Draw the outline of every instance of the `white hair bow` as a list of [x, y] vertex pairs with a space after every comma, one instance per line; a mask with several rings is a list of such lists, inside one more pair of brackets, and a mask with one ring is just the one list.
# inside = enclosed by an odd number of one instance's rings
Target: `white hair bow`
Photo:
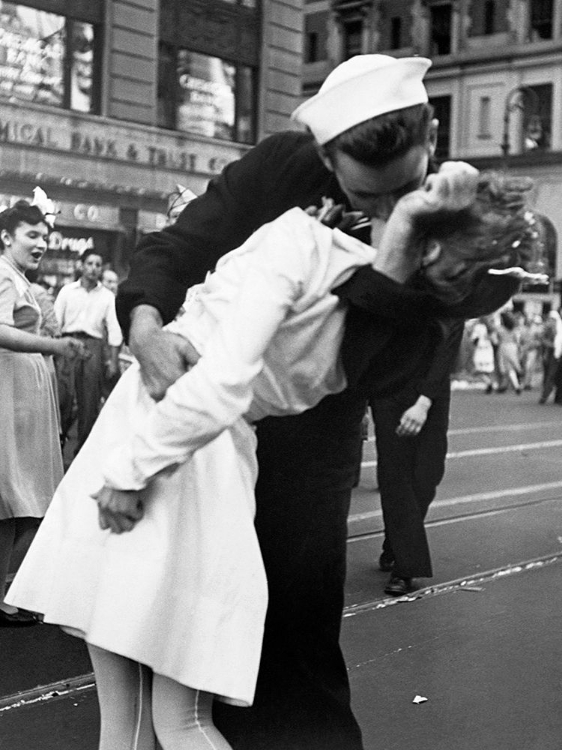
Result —
[[54, 226], [56, 216], [59, 212], [55, 208], [55, 204], [53, 200], [49, 199], [47, 195], [43, 189], [39, 187], [35, 187], [33, 190], [33, 198], [31, 205], [36, 206], [42, 213], [46, 222], [52, 230]]

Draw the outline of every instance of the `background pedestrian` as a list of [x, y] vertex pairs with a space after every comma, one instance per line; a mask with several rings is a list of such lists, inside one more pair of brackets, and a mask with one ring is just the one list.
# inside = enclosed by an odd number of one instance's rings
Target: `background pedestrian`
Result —
[[[103, 258], [97, 251], [89, 249], [81, 257], [82, 274], [78, 280], [62, 287], [56, 298], [54, 306], [63, 337], [70, 336], [81, 340], [88, 354], [87, 358], [73, 361], [61, 360], [56, 362], [59, 387], [59, 396], [61, 416], [61, 441], [64, 446], [75, 417], [74, 407], [75, 401], [78, 426], [76, 452], [80, 449], [88, 435], [101, 407], [102, 390], [104, 374], [113, 378], [118, 372], [118, 352], [123, 340], [115, 310], [115, 296], [100, 281], [103, 265]], [[106, 338], [111, 353], [106, 363], [104, 353], [104, 342]]]
[[41, 335], [41, 309], [34, 296], [26, 272], [36, 270], [46, 250], [49, 227], [46, 217], [38, 207], [19, 200], [14, 206], [0, 213], [0, 378], [2, 389], [0, 404], [0, 423], [2, 427], [2, 439], [0, 443], [0, 626], [24, 626], [36, 623], [33, 616], [5, 603], [6, 582], [15, 546], [22, 536], [32, 534], [46, 510], [63, 473], [59, 436], [59, 424], [54, 383], [44, 356], [53, 354], [65, 360], [75, 359], [83, 354], [82, 344], [74, 338], [61, 339]]

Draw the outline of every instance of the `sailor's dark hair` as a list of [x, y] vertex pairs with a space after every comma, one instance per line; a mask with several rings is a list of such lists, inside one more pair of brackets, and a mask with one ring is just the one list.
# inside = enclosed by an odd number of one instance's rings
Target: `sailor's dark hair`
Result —
[[426, 144], [429, 136], [434, 110], [431, 104], [425, 103], [379, 115], [355, 126], [337, 136], [321, 148], [332, 161], [337, 161], [338, 152], [344, 153], [363, 164], [373, 167], [382, 167], [394, 160], [403, 156], [413, 147]]

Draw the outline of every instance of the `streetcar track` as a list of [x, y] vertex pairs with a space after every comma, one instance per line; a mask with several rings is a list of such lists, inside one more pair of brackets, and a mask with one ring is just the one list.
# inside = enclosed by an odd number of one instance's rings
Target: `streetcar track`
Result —
[[[427, 526], [443, 524], [448, 522], [471, 518], [476, 516], [520, 508], [560, 499], [562, 492], [562, 481], [537, 485], [532, 485], [520, 488], [511, 488], [503, 490], [464, 496], [434, 501], [430, 507], [431, 511], [450, 508], [460, 505], [501, 499], [503, 497], [509, 497], [527, 495], [547, 490], [560, 489], [561, 493], [535, 499], [529, 498], [526, 502], [513, 503], [497, 508], [477, 510], [448, 518], [434, 518], [425, 522]], [[350, 515], [348, 521], [352, 523], [360, 523], [365, 521], [382, 519], [382, 509]], [[363, 535], [361, 534], [349, 534], [348, 542]], [[366, 532], [367, 535], [382, 533], [378, 532]]]
[[[461, 514], [449, 517], [435, 518], [425, 522], [426, 527], [433, 527], [479, 518], [487, 517], [519, 509], [538, 505], [554, 501], [560, 499], [560, 494], [556, 495], [540, 498], [534, 500], [530, 499], [524, 502], [510, 504], [499, 508], [489, 508]], [[382, 528], [375, 531], [371, 531], [348, 534], [347, 543], [375, 538], [384, 534], [384, 529]], [[382, 511], [378, 510], [367, 514], [360, 514], [360, 516], [350, 516], [348, 521], [355, 522], [363, 520], [376, 519], [382, 520]]]
[[[562, 427], [562, 420], [547, 422], [525, 423], [517, 423], [502, 425], [485, 425], [477, 427], [459, 428], [450, 428], [447, 433], [449, 437], [479, 434], [484, 433], [504, 432], [513, 431], [521, 431], [537, 429], [543, 429], [546, 427]], [[365, 442], [374, 443], [374, 436], [369, 436]]]
[[50, 683], [14, 693], [0, 698], [0, 713], [15, 709], [22, 708], [49, 701], [71, 696], [81, 692], [95, 689], [95, 679], [93, 671], [82, 675]]
[[[506, 566], [492, 569], [473, 575], [447, 581], [422, 588], [406, 596], [377, 598], [369, 601], [345, 606], [342, 615], [344, 619], [372, 612], [405, 603], [412, 603], [442, 595], [456, 593], [481, 593], [483, 585], [510, 576], [517, 575], [562, 562], [562, 551], [558, 554], [548, 554]], [[0, 698], [0, 713], [70, 696], [76, 695], [81, 692], [88, 692], [95, 689], [95, 674], [91, 672], [67, 680], [51, 683]]]
[[560, 427], [562, 424], [561, 420], [557, 420], [550, 422], [524, 423], [517, 423], [502, 425], [488, 425], [477, 427], [450, 429], [448, 431], [448, 436], [458, 436], [485, 433], [512, 431], [523, 431], [529, 429], [543, 429], [546, 427]]
[[386, 597], [344, 607], [343, 618], [348, 618], [354, 616], [371, 612], [404, 603], [409, 603], [441, 595], [460, 592], [479, 593], [482, 585], [510, 576], [524, 573], [558, 563], [562, 562], [562, 552], [541, 556], [506, 566], [488, 570], [474, 575], [448, 581], [418, 589], [411, 594], [401, 597]]
[[[519, 452], [523, 453], [535, 450], [562, 447], [562, 439], [555, 439], [557, 440], [534, 442], [536, 443], [522, 443], [505, 446], [497, 446], [486, 448], [479, 448], [460, 451], [452, 451], [447, 453], [446, 458], [447, 461], [460, 458], [467, 458], [489, 456]], [[377, 460], [370, 461], [362, 461], [361, 466], [362, 469], [377, 467]]]

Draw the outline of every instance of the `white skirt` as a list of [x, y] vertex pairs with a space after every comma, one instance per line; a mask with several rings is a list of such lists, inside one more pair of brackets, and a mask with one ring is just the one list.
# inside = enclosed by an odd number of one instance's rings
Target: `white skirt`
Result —
[[52, 365], [42, 354], [7, 351], [3, 349], [0, 353], [0, 422], [2, 433], [0, 441], [0, 520], [21, 517], [42, 518], [63, 475], [63, 466], [60, 445], [58, 403], [51, 369]]
[[89, 643], [145, 664], [158, 673], [237, 705], [252, 704], [259, 663], [267, 599], [267, 583], [254, 527], [256, 466], [254, 429], [243, 419], [193, 455], [191, 459], [174, 470], [160, 474], [141, 495], [146, 510], [143, 519], [129, 532], [118, 535], [99, 527], [96, 502], [89, 495], [103, 484], [99, 467], [110, 452], [130, 436], [154, 404], [145, 391], [136, 363], [123, 375], [105, 405], [89, 437], [58, 488], [46, 516], [11, 587], [7, 600], [14, 605], [45, 614], [45, 621], [70, 628]]

